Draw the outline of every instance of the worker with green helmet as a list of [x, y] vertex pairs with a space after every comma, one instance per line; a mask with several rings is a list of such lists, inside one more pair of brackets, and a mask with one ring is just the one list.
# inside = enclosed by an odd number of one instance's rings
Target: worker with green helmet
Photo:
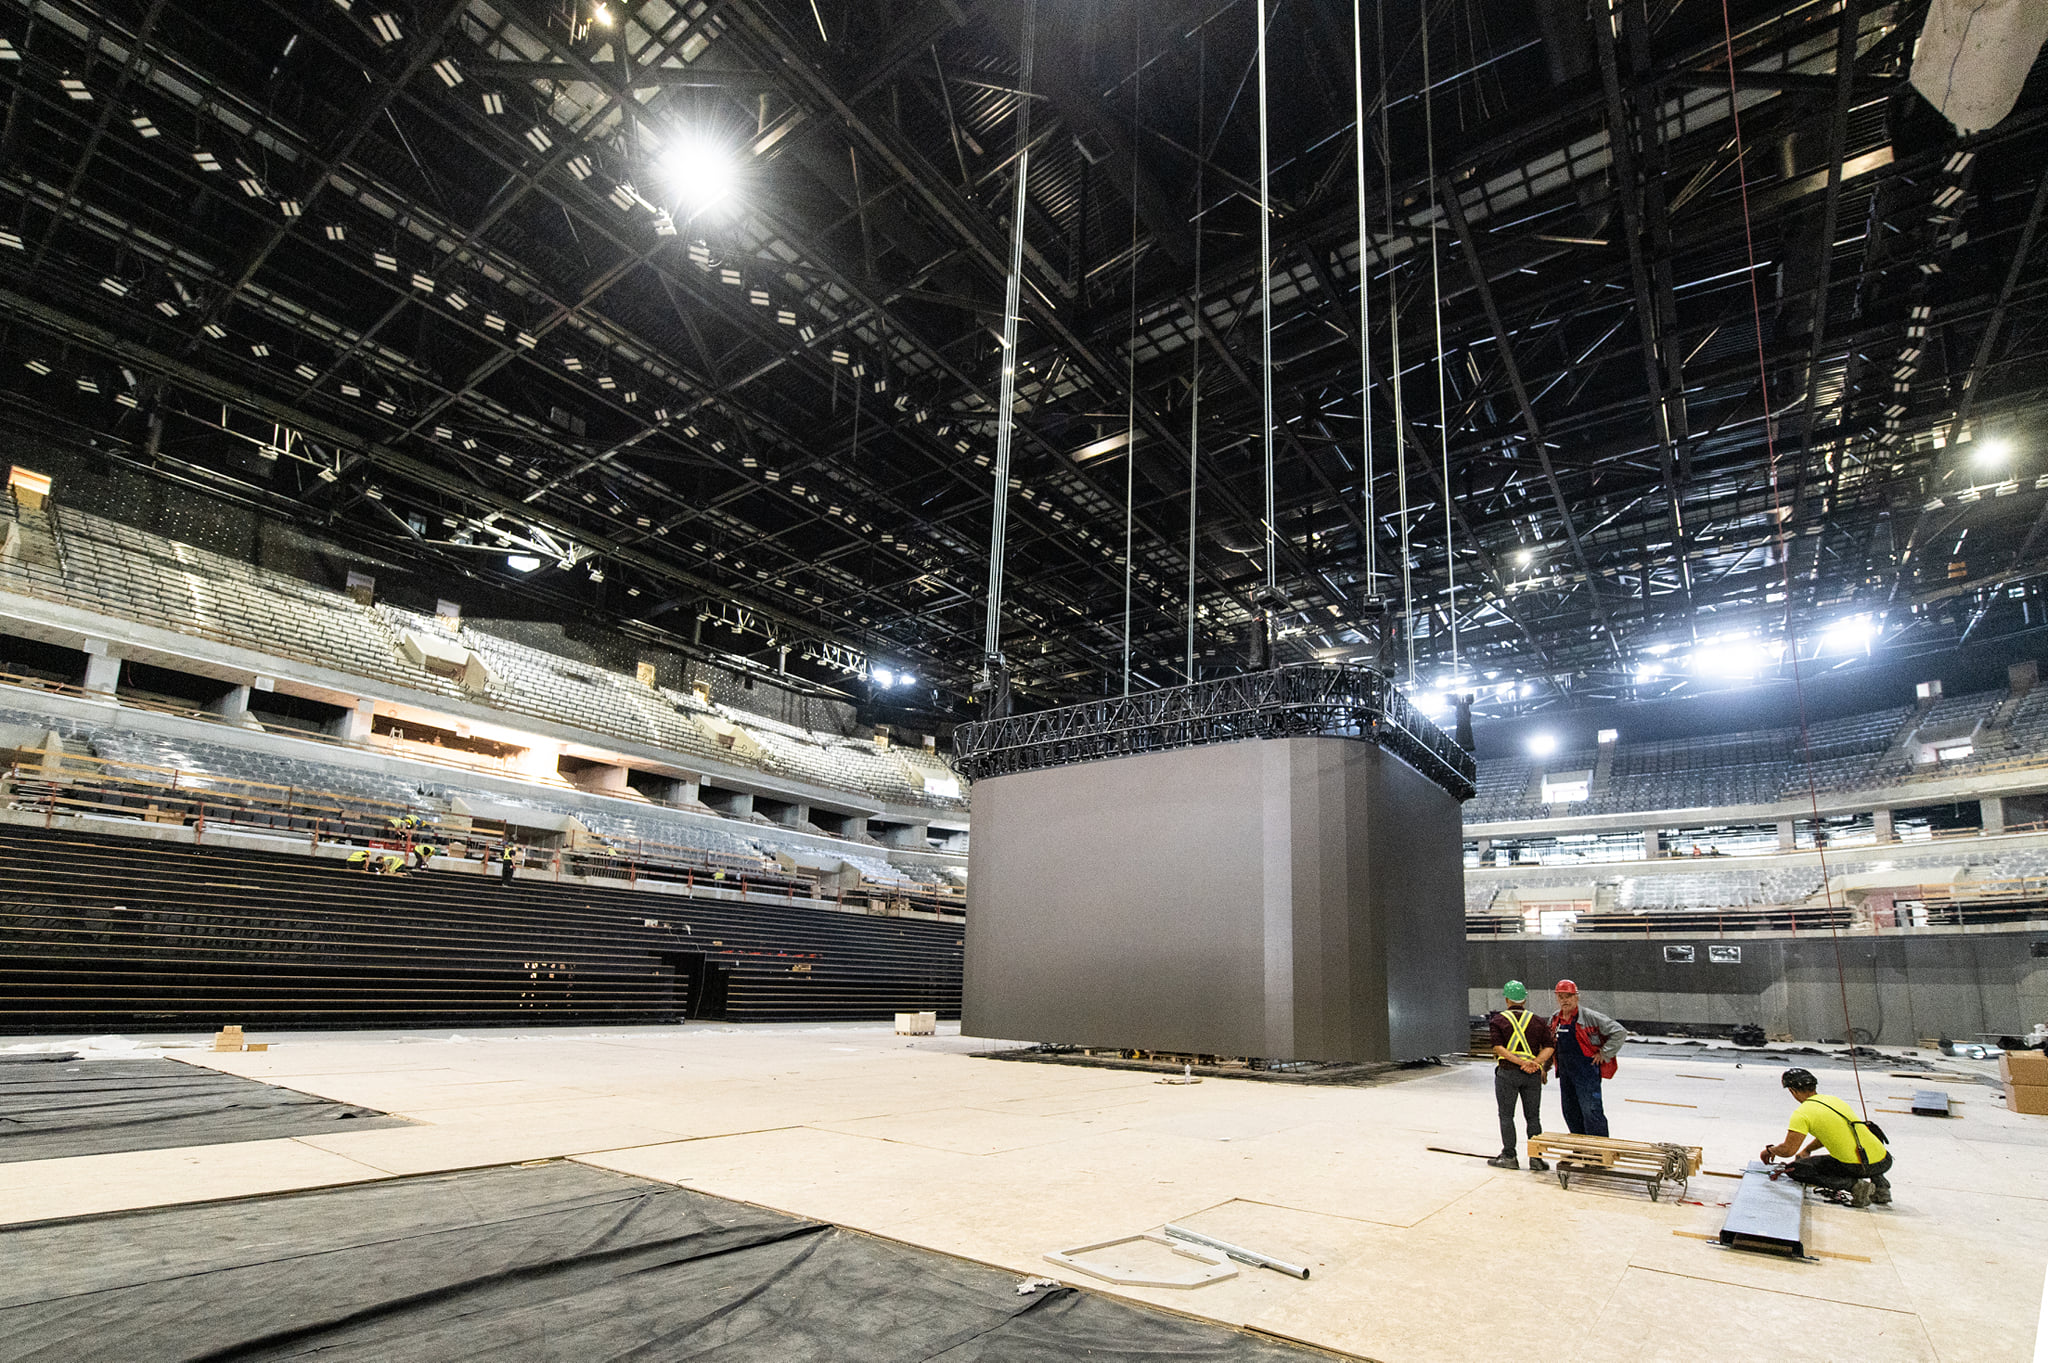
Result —
[[[1496, 1168], [1519, 1169], [1514, 1112], [1517, 1103], [1521, 1104], [1527, 1136], [1532, 1139], [1541, 1133], [1540, 1104], [1547, 1068], [1553, 1054], [1554, 1039], [1546, 1020], [1526, 1007], [1527, 989], [1520, 980], [1509, 980], [1502, 989], [1506, 1007], [1489, 1015], [1488, 1023], [1496, 1061], [1495, 1090], [1502, 1144], [1501, 1154], [1487, 1162]], [[1530, 1161], [1531, 1170], [1548, 1170], [1548, 1163], [1533, 1154]]]

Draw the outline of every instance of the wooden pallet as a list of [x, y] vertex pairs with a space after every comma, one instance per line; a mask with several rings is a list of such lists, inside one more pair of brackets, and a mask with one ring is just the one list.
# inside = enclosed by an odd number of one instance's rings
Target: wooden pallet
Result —
[[1543, 1133], [1528, 1140], [1529, 1158], [1547, 1158], [1554, 1164], [1561, 1186], [1568, 1188], [1571, 1175], [1577, 1173], [1614, 1177], [1644, 1183], [1654, 1201], [1659, 1200], [1663, 1183], [1678, 1183], [1682, 1195], [1689, 1180], [1704, 1165], [1702, 1148], [1568, 1133]]

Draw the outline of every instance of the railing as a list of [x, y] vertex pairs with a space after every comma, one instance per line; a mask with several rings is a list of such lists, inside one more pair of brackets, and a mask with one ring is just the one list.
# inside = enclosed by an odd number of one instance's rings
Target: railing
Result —
[[511, 843], [522, 866], [636, 882], [642, 879], [679, 883], [688, 890], [734, 890], [743, 901], [758, 893], [828, 900], [842, 906], [884, 911], [900, 907], [956, 914], [964, 912], [964, 893], [944, 884], [884, 884], [863, 879], [858, 886], [825, 894], [814, 877], [784, 870], [765, 859], [676, 844], [609, 839], [557, 849], [522, 849], [505, 836], [403, 822], [421, 811], [409, 804], [239, 778], [205, 775], [133, 761], [66, 754], [36, 762], [15, 761], [7, 768], [5, 785], [10, 809], [41, 814], [47, 827], [60, 815], [178, 825], [192, 829], [196, 842], [227, 829], [307, 839], [311, 848], [323, 843], [356, 845], [409, 857], [416, 843], [461, 844], [461, 851], [443, 851], [464, 860], [474, 855], [487, 873], [502, 849]]
[[1366, 668], [1299, 665], [962, 725], [954, 735], [954, 767], [971, 780], [1130, 755], [1247, 739], [1301, 736], [1343, 737], [1375, 742], [1402, 757], [1461, 801], [1473, 795], [1476, 770], [1472, 757], [1412, 706], [1385, 677]]
[[[236, 631], [174, 616], [162, 609], [149, 609], [35, 565], [14, 561], [0, 564], [0, 589], [20, 596], [126, 620], [232, 648], [252, 651], [334, 672], [373, 678], [408, 689], [435, 692], [418, 669], [368, 666], [359, 659], [317, 655], [294, 648], [271, 632]], [[511, 714], [580, 728], [638, 744], [649, 742], [647, 734], [624, 732], [611, 726], [565, 718], [560, 710], [526, 702], [516, 695], [495, 694], [481, 700], [491, 708]], [[968, 801], [934, 796], [905, 784], [900, 792], [881, 793], [859, 784], [840, 784], [807, 778], [827, 788], [932, 810], [962, 812]], [[79, 539], [107, 547], [116, 555], [141, 554], [142, 550], [84, 533]], [[728, 753], [722, 760], [766, 772], [766, 765], [741, 762]], [[60, 518], [50, 517], [54, 535]], [[370, 610], [370, 615], [382, 623], [382, 617]], [[337, 601], [335, 611], [346, 609]]]
[[[1970, 886], [1963, 894], [1951, 885], [1903, 886], [1887, 892], [1881, 904], [1797, 904], [1581, 913], [1559, 935], [1587, 937], [1596, 936], [1679, 934], [1722, 937], [1732, 933], [1806, 934], [1834, 931], [1869, 935], [1925, 927], [1952, 927], [2048, 920], [2048, 877], [2025, 877]], [[1523, 935], [1528, 921], [1519, 915], [1468, 912], [1465, 917], [1467, 936]]]

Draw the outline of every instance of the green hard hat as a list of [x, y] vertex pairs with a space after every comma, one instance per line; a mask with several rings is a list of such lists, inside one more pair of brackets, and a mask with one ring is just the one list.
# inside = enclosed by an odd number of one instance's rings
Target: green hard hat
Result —
[[1503, 988], [1503, 994], [1508, 1001], [1515, 1002], [1525, 1001], [1527, 997], [1527, 988], [1520, 980], [1509, 980]]

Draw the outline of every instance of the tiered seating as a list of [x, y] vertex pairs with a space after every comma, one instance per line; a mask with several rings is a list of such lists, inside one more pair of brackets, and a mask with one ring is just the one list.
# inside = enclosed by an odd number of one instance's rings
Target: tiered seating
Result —
[[1617, 745], [1607, 788], [1591, 801], [1585, 812], [1594, 813], [1770, 803], [1779, 798], [1789, 753], [1786, 737], [1778, 732], [1727, 738]]
[[741, 726], [771, 752], [770, 768], [809, 783], [847, 789], [889, 800], [965, 808], [966, 800], [925, 793], [894, 763], [842, 734], [816, 733], [741, 711], [707, 706], [690, 693], [646, 688], [635, 679], [463, 625], [458, 640], [481, 660], [493, 678], [484, 696], [468, 696], [459, 680], [432, 672], [406, 658], [400, 641], [407, 630], [434, 637], [446, 632], [434, 618], [387, 603], [368, 609], [347, 596], [84, 512], [60, 507], [49, 523], [62, 549], [63, 569], [21, 555], [0, 564], [0, 588], [280, 657], [286, 657], [444, 697], [467, 699], [685, 755], [748, 766], [748, 752], [721, 742], [697, 717], [726, 719]]
[[0, 585], [92, 611], [353, 673], [416, 686], [422, 674], [398, 655], [388, 634], [349, 599], [226, 556], [156, 536], [75, 509], [55, 507], [55, 522], [60, 528], [66, 572], [57, 575], [12, 561], [0, 567]]
[[93, 754], [114, 763], [134, 764], [155, 769], [172, 768], [203, 781], [209, 775], [285, 788], [330, 793], [401, 805], [416, 805], [421, 801], [419, 786], [401, 779], [334, 764], [312, 761], [271, 751], [172, 739], [110, 726], [98, 731], [91, 741]]
[[1493, 758], [1477, 763], [1476, 795], [1464, 805], [1464, 818], [1467, 823], [1487, 822], [1534, 815], [1538, 809], [1525, 800], [1535, 770], [1526, 759], [1518, 757]]
[[0, 977], [9, 980], [0, 1017], [4, 1028], [211, 1028], [230, 1016], [245, 1025], [397, 1026], [678, 1021], [685, 1015], [691, 960], [698, 955], [731, 971], [726, 1016], [736, 1021], [885, 1018], [898, 1011], [959, 1012], [962, 931], [959, 925], [740, 903], [714, 898], [652, 897], [585, 882], [567, 888], [531, 879], [502, 886], [493, 875], [440, 870], [394, 879], [366, 876], [329, 860], [0, 826]]
[[1718, 870], [1621, 877], [1616, 898], [1617, 907], [1627, 909], [1662, 909], [1776, 906], [1799, 903], [1821, 889], [1821, 875], [1817, 868], [1793, 868], [1760, 872], [1753, 870]]
[[1867, 788], [1878, 783], [1877, 767], [1913, 712], [1912, 707], [1901, 706], [1808, 725], [1804, 751], [1799, 750], [1796, 733], [1790, 763], [1786, 769], [1782, 797], [1793, 797], [1807, 793], [1810, 778], [1814, 788], [1824, 792]]

